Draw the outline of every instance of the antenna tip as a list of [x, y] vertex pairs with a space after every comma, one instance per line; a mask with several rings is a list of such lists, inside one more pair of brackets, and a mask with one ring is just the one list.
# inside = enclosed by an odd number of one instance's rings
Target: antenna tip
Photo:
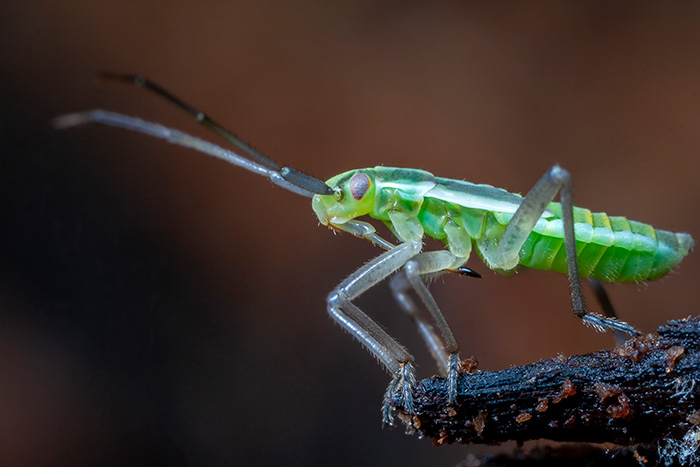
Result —
[[64, 129], [82, 125], [90, 121], [89, 115], [86, 113], [73, 113], [59, 116], [55, 118], [50, 121], [50, 125], [56, 129]]
[[115, 81], [135, 84], [141, 86], [146, 82], [146, 78], [142, 75], [138, 74], [123, 73], [119, 73], [103, 71], [98, 73], [98, 77], [103, 80], [110, 81]]

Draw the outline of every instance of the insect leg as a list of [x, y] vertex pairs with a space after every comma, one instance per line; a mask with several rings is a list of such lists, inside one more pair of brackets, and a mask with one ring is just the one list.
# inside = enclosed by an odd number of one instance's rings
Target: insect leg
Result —
[[445, 376], [447, 375], [445, 364], [449, 356], [442, 341], [436, 332], [434, 328], [423, 316], [415, 302], [407, 292], [413, 287], [408, 280], [405, 270], [403, 270], [391, 277], [390, 285], [393, 294], [401, 309], [414, 320], [419, 333], [426, 344], [430, 354], [436, 363], [439, 371]]
[[[608, 295], [601, 281], [597, 279], [589, 277], [588, 280], [605, 315], [610, 318], [617, 319], [616, 313]], [[626, 333], [616, 329], [612, 329], [618, 345], [624, 344], [627, 336]]]
[[366, 222], [355, 220], [354, 219], [340, 225], [328, 224], [331, 228], [349, 233], [350, 234], [368, 241], [386, 250], [390, 250], [396, 246], [394, 245], [377, 234], [375, 228], [370, 224]]
[[444, 351], [447, 355], [447, 359], [441, 361], [445, 363], [448, 380], [448, 402], [453, 405], [456, 401], [457, 387], [457, 380], [460, 368], [459, 347], [448, 323], [431, 293], [423, 280], [422, 276], [440, 272], [464, 264], [464, 259], [458, 257], [446, 250], [421, 253], [410, 260], [403, 266], [406, 278], [431, 315], [441, 333], [444, 344]]
[[613, 318], [606, 317], [586, 311], [578, 269], [576, 244], [575, 239], [571, 179], [567, 171], [555, 165], [546, 172], [527, 194], [506, 228], [494, 252], [482, 251], [490, 266], [508, 270], [515, 267], [519, 260], [518, 253], [540, 217], [557, 193], [560, 192], [564, 232], [564, 240], [573, 310], [574, 314], [582, 319], [584, 323], [600, 331], [608, 329], [621, 331], [633, 336], [639, 335], [638, 331], [628, 324]]
[[397, 396], [402, 400], [404, 410], [408, 413], [414, 412], [412, 391], [415, 381], [411, 354], [359, 308], [352, 303], [353, 300], [400, 268], [421, 250], [422, 245], [419, 241], [403, 243], [385, 252], [360, 268], [339, 284], [328, 296], [328, 312], [334, 320], [355, 337], [376, 357], [393, 376], [384, 398], [382, 413], [384, 422], [391, 425], [393, 420], [390, 400]]

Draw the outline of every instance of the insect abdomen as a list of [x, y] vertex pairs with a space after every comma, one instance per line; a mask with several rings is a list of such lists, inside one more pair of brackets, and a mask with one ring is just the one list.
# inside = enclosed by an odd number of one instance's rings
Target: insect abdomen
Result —
[[[675, 267], [692, 248], [693, 241], [690, 235], [683, 233], [676, 233], [655, 229], [649, 225], [634, 221], [630, 221], [623, 217], [609, 216], [603, 213], [591, 213], [588, 209], [575, 208], [575, 227], [580, 275], [584, 277], [592, 277], [611, 282], [629, 282], [653, 280], [662, 277]], [[555, 218], [540, 220], [520, 251], [520, 263], [526, 267], [557, 271], [563, 273], [567, 272], [564, 243], [563, 223], [561, 219], [561, 206], [557, 203], [551, 203], [548, 208], [556, 213]]]

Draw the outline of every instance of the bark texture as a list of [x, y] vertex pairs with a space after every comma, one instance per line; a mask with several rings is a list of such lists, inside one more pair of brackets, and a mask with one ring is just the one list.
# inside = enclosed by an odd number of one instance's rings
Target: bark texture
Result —
[[453, 408], [446, 404], [446, 380], [442, 376], [420, 381], [415, 390], [416, 416], [398, 415], [420, 435], [432, 438], [435, 444], [452, 443], [471, 443], [492, 444], [510, 440], [523, 441], [542, 438], [560, 441], [626, 444], [654, 443], [668, 439], [681, 439], [700, 424], [699, 396], [700, 366], [700, 317], [670, 322], [658, 329], [658, 334], [639, 337], [611, 350], [564, 358], [556, 358], [495, 372], [473, 372], [460, 375], [458, 402]]

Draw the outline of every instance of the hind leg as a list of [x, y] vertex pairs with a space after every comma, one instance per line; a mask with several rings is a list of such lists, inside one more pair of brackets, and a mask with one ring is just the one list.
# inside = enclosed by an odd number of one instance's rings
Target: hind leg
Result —
[[607, 317], [587, 311], [582, 291], [578, 267], [573, 215], [572, 188], [570, 176], [567, 171], [555, 165], [546, 172], [527, 194], [506, 228], [494, 251], [486, 247], [482, 249], [482, 254], [491, 268], [508, 270], [513, 269], [519, 262], [519, 251], [539, 219], [559, 191], [561, 200], [564, 232], [564, 241], [573, 311], [584, 323], [600, 331], [610, 330], [619, 331], [634, 336], [640, 335], [638, 331], [632, 326], [613, 317]]

